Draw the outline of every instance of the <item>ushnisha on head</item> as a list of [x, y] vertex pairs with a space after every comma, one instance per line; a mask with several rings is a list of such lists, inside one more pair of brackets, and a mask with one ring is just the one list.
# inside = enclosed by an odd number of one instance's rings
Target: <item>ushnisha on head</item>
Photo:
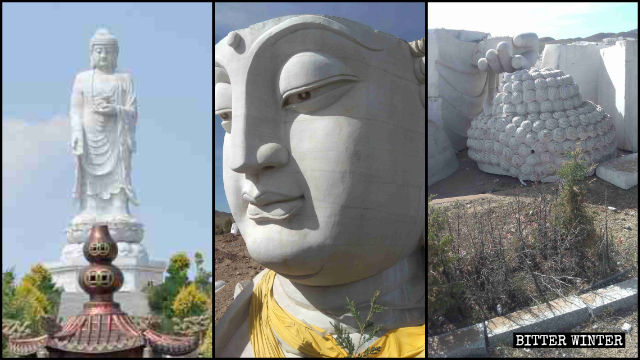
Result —
[[215, 109], [226, 132], [223, 151], [223, 171], [225, 191], [234, 219], [243, 235], [252, 258], [290, 280], [304, 285], [329, 286], [353, 282], [380, 273], [419, 249], [424, 226], [425, 184], [424, 39], [410, 43], [350, 20], [331, 16], [297, 15], [274, 19], [232, 32], [215, 46]]
[[104, 28], [99, 28], [90, 41], [90, 63], [91, 68], [105, 68], [113, 71], [117, 66], [117, 59], [119, 51], [118, 41], [116, 37], [110, 34], [108, 30]]
[[525, 180], [556, 181], [555, 171], [568, 159], [565, 154], [578, 148], [582, 150], [586, 161], [591, 164], [614, 156], [616, 151], [615, 128], [612, 119], [598, 106], [589, 101], [583, 101], [578, 88], [571, 75], [566, 75], [562, 70], [532, 68], [504, 75], [504, 83], [499, 93], [494, 96], [491, 114], [481, 114], [473, 120], [469, 129], [467, 142], [469, 157], [476, 161], [480, 169], [486, 172], [513, 176]]

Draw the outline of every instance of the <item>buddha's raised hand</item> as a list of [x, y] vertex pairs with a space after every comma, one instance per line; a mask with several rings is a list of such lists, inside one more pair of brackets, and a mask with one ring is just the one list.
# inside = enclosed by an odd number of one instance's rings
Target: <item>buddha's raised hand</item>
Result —
[[480, 51], [487, 49], [484, 57], [478, 58], [477, 63], [478, 69], [482, 71], [492, 71], [498, 74], [504, 72], [514, 72], [514, 71], [528, 68], [534, 65], [537, 61], [539, 40], [535, 33], [522, 33], [512, 38], [508, 37], [498, 37], [485, 40], [479, 44]]

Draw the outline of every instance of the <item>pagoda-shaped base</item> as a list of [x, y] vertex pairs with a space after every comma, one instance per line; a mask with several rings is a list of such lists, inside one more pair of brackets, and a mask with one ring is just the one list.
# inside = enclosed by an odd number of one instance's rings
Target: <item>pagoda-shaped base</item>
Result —
[[[135, 293], [117, 292], [123, 287], [124, 279], [123, 272], [112, 263], [118, 256], [120, 250], [131, 251], [130, 244], [118, 244], [111, 238], [107, 225], [94, 225], [82, 249], [84, 257], [90, 264], [82, 269], [77, 277], [80, 288], [87, 294], [71, 293], [63, 293], [61, 307], [58, 318], [63, 316], [65, 320], [61, 325], [49, 316], [40, 317], [40, 324], [46, 331], [45, 335], [27, 339], [21, 331], [27, 324], [13, 323], [19, 327], [3, 327], [3, 338], [9, 338], [9, 351], [15, 355], [24, 356], [78, 358], [159, 357], [163, 355], [180, 356], [196, 352], [199, 345], [199, 336], [173, 336], [159, 333], [143, 324], [139, 327], [129, 315], [140, 316], [149, 315], [147, 296], [140, 292]], [[67, 261], [74, 251], [67, 254]], [[123, 263], [128, 263], [130, 259], [125, 258]], [[82, 313], [77, 312], [82, 304]]]

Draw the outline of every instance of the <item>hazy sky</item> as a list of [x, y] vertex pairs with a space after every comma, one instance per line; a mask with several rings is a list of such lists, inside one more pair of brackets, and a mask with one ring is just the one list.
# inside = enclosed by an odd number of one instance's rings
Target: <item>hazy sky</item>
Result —
[[119, 40], [118, 70], [132, 73], [138, 99], [137, 151], [132, 158], [132, 181], [141, 206], [131, 206], [132, 214], [145, 224], [145, 244], [152, 259], [165, 260], [178, 251], [185, 251], [191, 259], [197, 250], [203, 252], [208, 270], [212, 268], [212, 33], [212, 3], [2, 3], [2, 14], [2, 269], [15, 266], [20, 277], [35, 263], [57, 261], [66, 240], [65, 227], [78, 212], [71, 199], [74, 176], [74, 159], [70, 149], [69, 110], [70, 94], [75, 74], [89, 68], [89, 42], [98, 27], [107, 27]]
[[[390, 3], [323, 3], [215, 3], [215, 39], [216, 43], [225, 37], [230, 31], [245, 28], [257, 23], [281, 16], [306, 14], [327, 15], [342, 17], [359, 22], [376, 29], [403, 39], [407, 41], [412, 41], [425, 37], [425, 7], [423, 2], [413, 3], [394, 2]], [[215, 115], [215, 208], [221, 211], [230, 212], [224, 191], [222, 176], [222, 149], [225, 130], [220, 125], [221, 119]]]
[[638, 11], [638, 6], [636, 2], [632, 3], [487, 3], [476, 2], [472, 3], [428, 3], [428, 29], [441, 28], [479, 31], [489, 33], [493, 36], [507, 35], [512, 36], [525, 32], [535, 32], [540, 37], [552, 37], [556, 39], [585, 37], [602, 32], [616, 33], [637, 29]]

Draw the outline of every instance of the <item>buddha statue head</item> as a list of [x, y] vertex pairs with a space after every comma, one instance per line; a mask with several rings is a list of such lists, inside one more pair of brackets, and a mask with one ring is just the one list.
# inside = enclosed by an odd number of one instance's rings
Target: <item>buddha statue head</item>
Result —
[[96, 32], [90, 41], [90, 68], [97, 68], [112, 71], [117, 67], [117, 60], [119, 49], [117, 38], [111, 34], [107, 29], [101, 28], [96, 31]]
[[252, 258], [293, 282], [305, 285], [328, 286], [350, 283], [378, 274], [416, 251], [421, 251], [424, 243], [425, 203], [424, 39], [411, 43], [349, 20], [330, 16], [300, 15], [280, 17], [230, 33], [215, 46], [215, 109], [226, 132], [223, 149], [223, 173], [225, 192], [232, 213]]

